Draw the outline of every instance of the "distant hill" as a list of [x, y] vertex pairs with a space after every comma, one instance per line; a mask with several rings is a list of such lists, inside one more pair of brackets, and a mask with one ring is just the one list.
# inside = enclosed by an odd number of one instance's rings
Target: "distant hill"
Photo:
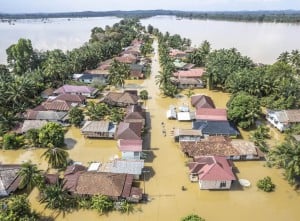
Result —
[[100, 12], [93, 11], [73, 12], [51, 13], [34, 13], [16, 14], [0, 13], [0, 18], [3, 22], [7, 19], [34, 19], [57, 18], [100, 17], [110, 16], [114, 16], [124, 18], [128, 17], [133, 18], [144, 18], [162, 15], [177, 16], [177, 17], [193, 19], [208, 19], [217, 20], [240, 21], [263, 22], [300, 23], [300, 11], [293, 10], [275, 11], [207, 11], [209, 12], [201, 11], [191, 11], [157, 10], [136, 10], [132, 11], [98, 11]]

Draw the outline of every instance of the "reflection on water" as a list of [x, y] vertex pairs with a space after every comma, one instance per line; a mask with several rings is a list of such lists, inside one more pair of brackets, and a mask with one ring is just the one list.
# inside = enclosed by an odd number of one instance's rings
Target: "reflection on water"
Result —
[[[154, 75], [158, 74], [159, 66], [154, 62], [152, 67], [153, 73], [150, 79], [142, 82], [142, 86], [148, 89], [151, 98], [147, 101], [146, 105], [151, 116], [151, 133], [149, 137], [149, 143], [152, 159], [144, 165], [152, 168], [153, 177], [146, 177], [145, 187], [150, 199], [150, 203], [137, 205], [135, 213], [128, 215], [114, 212], [106, 216], [100, 216], [94, 211], [79, 210], [65, 216], [60, 215], [55, 218], [59, 221], [103, 220], [112, 221], [153, 221], [178, 220], [189, 213], [196, 213], [211, 221], [225, 220], [236, 221], [263, 221], [267, 220], [278, 221], [286, 220], [293, 221], [300, 220], [299, 206], [300, 196], [288, 184], [283, 178], [280, 170], [264, 167], [264, 162], [255, 161], [251, 162], [236, 162], [235, 165], [238, 169], [237, 177], [250, 180], [252, 187], [245, 189], [235, 188], [229, 191], [200, 191], [197, 184], [189, 182], [187, 168], [184, 164], [187, 160], [180, 150], [178, 144], [174, 143], [169, 132], [175, 127], [191, 128], [191, 122], [181, 123], [177, 121], [167, 120], [165, 114], [170, 104], [179, 105], [189, 102], [185, 95], [178, 99], [163, 98], [156, 86]], [[71, 127], [66, 136], [69, 148], [69, 154], [72, 159], [86, 163], [93, 161], [105, 161], [119, 153], [115, 141], [111, 140], [87, 139], [82, 136], [79, 129]], [[0, 161], [13, 163], [29, 159], [46, 167], [40, 160], [41, 150], [27, 151], [1, 151]], [[212, 97], [217, 107], [225, 107], [230, 95], [219, 92], [202, 89], [197, 89], [196, 93], [205, 94]], [[270, 176], [276, 185], [276, 191], [272, 193], [265, 193], [256, 189], [255, 182], [265, 176]], [[56, 214], [43, 208], [37, 201], [37, 191], [33, 191], [30, 196], [33, 207], [47, 215]], [[162, 136], [162, 122], [164, 122], [167, 132], [167, 137]], [[181, 186], [185, 186], [188, 190], [182, 191]], [[138, 84], [138, 81], [130, 81], [129, 83]]]

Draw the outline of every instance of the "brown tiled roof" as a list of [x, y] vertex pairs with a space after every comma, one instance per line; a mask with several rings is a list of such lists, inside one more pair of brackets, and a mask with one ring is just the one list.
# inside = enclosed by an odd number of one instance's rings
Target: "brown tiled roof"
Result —
[[142, 124], [143, 123], [132, 123], [120, 122], [119, 127], [118, 125], [117, 138], [118, 139], [135, 140], [137, 140], [141, 138]]
[[192, 106], [196, 107], [196, 109], [201, 108], [215, 108], [215, 106], [211, 98], [205, 95], [195, 95], [191, 97], [191, 102]]
[[132, 186], [133, 179], [133, 175], [127, 175], [126, 178], [125, 183], [121, 196], [124, 197], [129, 197], [130, 195], [131, 190]]
[[214, 155], [221, 156], [239, 156], [240, 154], [232, 145], [230, 140], [231, 139], [220, 136], [212, 136], [205, 140], [204, 140], [196, 142], [180, 142], [180, 144], [182, 151], [188, 155], [189, 157], [202, 156]]
[[68, 191], [71, 192], [75, 192], [78, 180], [79, 177], [81, 173], [85, 172], [87, 169], [87, 168], [81, 165], [75, 164], [72, 165], [67, 167], [64, 174], [63, 185], [63, 189]]
[[85, 171], [88, 169], [84, 166], [79, 164], [75, 164], [68, 166], [65, 171], [64, 174], [64, 175], [68, 175], [77, 173], [79, 171]]
[[68, 94], [61, 94], [57, 96], [54, 100], [59, 100], [68, 102], [77, 103], [81, 103], [85, 102], [86, 98], [86, 97], [82, 95]]
[[84, 172], [79, 176], [75, 193], [83, 195], [103, 195], [111, 197], [119, 197], [122, 195], [125, 184], [126, 183], [126, 188], [128, 184], [126, 182], [127, 174], [101, 173], [103, 172]]
[[137, 104], [139, 98], [138, 97], [138, 96], [132, 94], [127, 92], [119, 93], [121, 92], [110, 92], [105, 96], [104, 101], [105, 102], [110, 104], [113, 103], [122, 103], [126, 104], [131, 105]]
[[139, 105], [131, 105], [126, 108], [126, 112], [127, 114], [133, 112], [144, 112], [145, 110]]
[[48, 101], [43, 103], [42, 105], [46, 110], [63, 111], [68, 111], [70, 110], [72, 106], [70, 102], [65, 101], [61, 100], [55, 100], [51, 101]]
[[145, 112], [130, 112], [132, 113], [128, 113], [125, 117], [124, 120], [133, 119], [145, 119]]
[[114, 59], [120, 62], [129, 64], [136, 63], [137, 61], [137, 57], [131, 54], [124, 54], [124, 55], [117, 57]]

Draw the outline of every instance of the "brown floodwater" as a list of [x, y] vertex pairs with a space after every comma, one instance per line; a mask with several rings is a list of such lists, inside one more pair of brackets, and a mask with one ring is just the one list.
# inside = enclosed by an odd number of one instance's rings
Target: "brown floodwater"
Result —
[[[149, 157], [146, 163], [147, 170], [151, 172], [146, 174], [145, 187], [150, 199], [149, 203], [136, 205], [134, 213], [128, 215], [115, 212], [101, 216], [94, 211], [88, 210], [75, 211], [64, 216], [62, 214], [58, 215], [52, 211], [46, 210], [37, 201], [38, 191], [34, 190], [29, 197], [34, 209], [39, 211], [46, 215], [53, 215], [57, 221], [103, 220], [116, 221], [153, 221], [178, 220], [189, 213], [197, 213], [209, 221], [227, 220], [236, 221], [263, 221], [267, 220], [278, 221], [295, 221], [300, 220], [299, 206], [300, 197], [283, 178], [280, 170], [266, 167], [263, 162], [256, 161], [246, 162], [234, 162], [238, 170], [237, 177], [248, 179], [252, 184], [251, 188], [241, 189], [235, 186], [231, 191], [212, 191], [200, 190], [197, 184], [188, 182], [188, 170], [184, 163], [188, 160], [180, 151], [178, 143], [174, 143], [170, 133], [173, 127], [191, 128], [191, 122], [183, 123], [166, 119], [166, 111], [170, 105], [176, 105], [189, 104], [187, 96], [172, 99], [161, 96], [154, 79], [159, 69], [157, 53], [155, 53], [152, 66], [152, 76], [146, 81], [127, 81], [127, 86], [134, 88], [147, 89], [151, 98], [146, 102], [146, 106], [151, 116], [151, 133], [147, 140], [151, 149], [148, 153]], [[85, 164], [92, 161], [106, 161], [116, 155], [120, 154], [116, 145], [116, 141], [112, 140], [87, 139], [82, 136], [79, 129], [71, 127], [66, 134], [66, 142], [68, 146], [70, 157]], [[0, 151], [0, 161], [4, 163], [19, 163], [29, 159], [38, 164], [44, 169], [48, 166], [40, 157], [44, 150], [22, 150], [18, 151]], [[229, 94], [203, 89], [199, 89], [194, 92], [204, 94], [212, 97], [217, 107], [225, 107], [229, 98]], [[256, 189], [255, 182], [266, 176], [270, 176], [276, 185], [276, 191], [272, 193], [265, 193]], [[274, 142], [282, 140], [282, 135], [273, 129], [271, 134], [275, 134]], [[161, 121], [165, 123], [167, 131], [167, 136], [163, 137]], [[183, 185], [188, 189], [185, 191], [180, 190]], [[247, 138], [249, 133], [243, 132], [243, 136]], [[155, 52], [157, 52], [157, 42], [155, 42]]]

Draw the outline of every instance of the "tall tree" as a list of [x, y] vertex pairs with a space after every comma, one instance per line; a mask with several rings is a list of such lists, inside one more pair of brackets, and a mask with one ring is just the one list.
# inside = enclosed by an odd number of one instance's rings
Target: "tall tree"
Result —
[[60, 147], [64, 146], [64, 130], [62, 126], [62, 125], [53, 122], [49, 122], [40, 129], [39, 134], [39, 143], [45, 147], [51, 147], [53, 146]]
[[30, 71], [34, 68], [35, 64], [35, 57], [32, 45], [30, 40], [21, 38], [22, 39], [19, 39], [17, 43], [12, 45], [8, 48], [6, 49], [7, 57], [7, 62], [10, 68], [12, 68], [14, 73], [18, 75], [22, 75]]
[[43, 183], [43, 178], [41, 173], [42, 171], [37, 168], [37, 165], [33, 164], [29, 161], [22, 164], [20, 171], [19, 170], [18, 174], [21, 178], [20, 182], [19, 187], [20, 188], [22, 189], [26, 187], [28, 191], [32, 190], [33, 188], [33, 187], [37, 186], [40, 187]]
[[261, 112], [259, 101], [257, 98], [246, 93], [243, 92], [236, 95], [233, 95], [230, 100], [227, 104], [228, 110], [228, 118], [235, 123], [240, 127], [244, 129], [248, 128], [254, 125], [256, 120], [259, 116]]
[[50, 147], [42, 154], [42, 158], [43, 157], [47, 160], [48, 164], [49, 165], [53, 168], [59, 169], [60, 168], [65, 168], [67, 165], [68, 157], [69, 155], [67, 151], [61, 148], [54, 147]]

